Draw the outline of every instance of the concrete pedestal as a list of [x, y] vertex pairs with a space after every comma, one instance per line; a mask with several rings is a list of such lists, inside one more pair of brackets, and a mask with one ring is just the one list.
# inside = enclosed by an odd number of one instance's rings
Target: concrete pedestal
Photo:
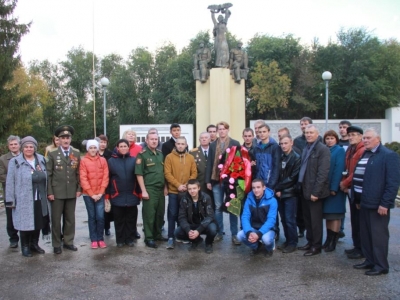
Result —
[[233, 138], [241, 142], [242, 131], [245, 127], [245, 81], [242, 79], [240, 84], [235, 83], [230, 74], [230, 70], [225, 68], [214, 68], [210, 70], [210, 76], [206, 83], [201, 83], [196, 80], [196, 136], [207, 129], [205, 128], [210, 124], [215, 124], [221, 121], [227, 122], [230, 126], [230, 131], [229, 135]]

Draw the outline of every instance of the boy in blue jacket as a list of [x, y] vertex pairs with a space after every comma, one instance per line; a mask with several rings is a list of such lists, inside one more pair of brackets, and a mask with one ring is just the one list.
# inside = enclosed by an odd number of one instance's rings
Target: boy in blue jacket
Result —
[[271, 257], [273, 253], [275, 238], [275, 230], [274, 232], [278, 207], [276, 199], [274, 197], [274, 192], [266, 187], [264, 181], [261, 179], [254, 179], [252, 182], [252, 192], [249, 193], [245, 202], [241, 221], [243, 229], [237, 235], [238, 239], [246, 245], [250, 247], [253, 255], [257, 253], [261, 242], [264, 244], [267, 251], [266, 256]]

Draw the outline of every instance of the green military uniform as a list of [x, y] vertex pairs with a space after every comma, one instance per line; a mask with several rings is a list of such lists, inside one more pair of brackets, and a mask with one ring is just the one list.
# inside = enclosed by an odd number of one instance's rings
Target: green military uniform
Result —
[[[80, 151], [70, 146], [67, 157], [61, 146], [56, 149], [48, 153], [47, 162], [47, 168], [48, 180], [47, 189], [48, 195], [54, 195], [54, 201], [51, 201], [51, 215], [52, 237], [52, 243], [53, 247], [61, 247], [61, 217], [63, 217], [63, 229], [64, 245], [73, 245], [75, 233], [75, 218], [76, 196], [77, 192], [81, 192], [79, 176]], [[66, 126], [65, 131], [60, 131], [65, 127], [61, 127], [56, 130], [56, 136], [68, 135], [71, 136], [71, 126]]]
[[163, 156], [162, 152], [157, 149], [154, 152], [146, 148], [138, 154], [136, 160], [135, 175], [143, 175], [144, 184], [149, 195], [149, 200], [143, 200], [142, 216], [145, 236], [145, 242], [151, 240], [156, 240], [161, 238], [161, 229], [163, 225], [165, 207], [164, 184], [164, 169]]

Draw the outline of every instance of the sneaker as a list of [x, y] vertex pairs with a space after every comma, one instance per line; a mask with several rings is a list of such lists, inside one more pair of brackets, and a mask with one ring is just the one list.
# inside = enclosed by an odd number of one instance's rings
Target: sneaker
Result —
[[277, 246], [277, 249], [279, 250], [283, 250], [289, 245], [287, 244], [289, 243], [285, 242], [282, 244]]
[[18, 242], [10, 242], [10, 243], [9, 247], [12, 248], [17, 248], [18, 246]]
[[205, 253], [209, 254], [213, 252], [213, 249], [212, 244], [208, 244], [210, 245], [206, 245], [205, 248]]
[[232, 243], [235, 245], [241, 245], [241, 243], [237, 237], [238, 236], [233, 236], [232, 239]]
[[188, 240], [175, 239], [176, 242], [185, 244], [189, 244], [191, 242]]
[[98, 247], [98, 242], [96, 241], [92, 242], [91, 243], [91, 248], [93, 249], [97, 249]]
[[166, 249], [174, 249], [174, 240], [173, 238], [169, 238], [167, 244]]
[[217, 234], [214, 239], [214, 242], [222, 241], [223, 237], [223, 235], [219, 234]]
[[107, 246], [104, 241], [98, 241], [98, 246], [101, 248], [106, 248]]

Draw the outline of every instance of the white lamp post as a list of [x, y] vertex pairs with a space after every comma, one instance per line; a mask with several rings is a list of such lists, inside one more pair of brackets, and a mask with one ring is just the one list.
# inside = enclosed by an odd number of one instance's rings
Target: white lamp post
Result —
[[102, 77], [104, 78], [101, 78], [100, 83], [102, 85], [103, 89], [103, 104], [104, 122], [104, 135], [106, 135], [106, 94], [107, 86], [108, 86], [110, 82], [109, 81], [106, 77]]
[[322, 73], [322, 78], [325, 82], [326, 90], [325, 111], [325, 133], [328, 129], [328, 96], [329, 82], [332, 78], [332, 76], [331, 72], [327, 71], [326, 71]]

